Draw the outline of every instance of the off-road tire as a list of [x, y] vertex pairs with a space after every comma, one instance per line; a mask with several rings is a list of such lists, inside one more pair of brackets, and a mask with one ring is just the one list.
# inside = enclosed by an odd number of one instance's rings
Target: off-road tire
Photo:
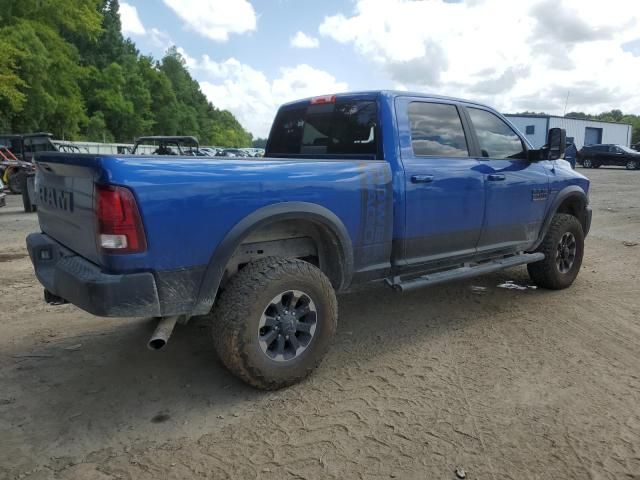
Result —
[[[543, 288], [558, 290], [569, 287], [577, 276], [581, 267], [584, 251], [584, 235], [582, 227], [577, 218], [568, 214], [555, 214], [543, 241], [536, 251], [544, 253], [546, 259], [528, 264], [527, 267], [530, 277], [535, 284]], [[566, 273], [562, 273], [557, 263], [558, 247], [561, 240], [566, 233], [572, 234], [575, 240], [576, 246], [575, 258], [570, 268]]]
[[[212, 322], [214, 346], [220, 360], [233, 374], [254, 387], [266, 390], [274, 390], [297, 383], [309, 375], [319, 364], [329, 348], [336, 330], [338, 312], [336, 296], [330, 281], [318, 268], [303, 260], [275, 257], [270, 257], [250, 263], [233, 276], [220, 296], [214, 309]], [[283, 362], [273, 361], [263, 352], [258, 341], [259, 321], [270, 301], [279, 294], [289, 290], [303, 290], [313, 301], [317, 310], [317, 320], [315, 333], [307, 348], [299, 356]]]
[[21, 194], [22, 190], [22, 180], [24, 173], [20, 171], [14, 171], [9, 174], [7, 180], [7, 185], [10, 191], [14, 194]]

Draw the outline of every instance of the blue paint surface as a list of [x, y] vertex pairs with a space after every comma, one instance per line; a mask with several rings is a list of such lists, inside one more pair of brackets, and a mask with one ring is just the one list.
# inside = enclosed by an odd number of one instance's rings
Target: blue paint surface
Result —
[[[568, 185], [576, 185], [587, 193], [589, 180], [574, 171], [563, 161], [498, 160], [482, 158], [474, 144], [470, 142], [470, 156], [464, 158], [418, 157], [412, 152], [410, 126], [405, 107], [409, 100], [451, 103], [461, 108], [479, 105], [461, 100], [410, 93], [382, 91], [345, 94], [350, 97], [376, 99], [378, 106], [381, 159], [375, 160], [282, 158], [246, 159], [189, 158], [148, 156], [41, 155], [38, 182], [77, 192], [76, 210], [66, 217], [45, 207], [39, 210], [42, 229], [110, 272], [163, 271], [206, 266], [229, 231], [244, 218], [263, 207], [284, 202], [306, 202], [324, 207], [336, 215], [348, 234], [353, 247], [355, 272], [373, 270], [384, 276], [394, 267], [423, 263], [435, 257], [508, 247], [525, 249], [535, 242], [555, 195]], [[91, 235], [91, 186], [95, 184], [125, 185], [135, 193], [149, 246], [145, 253], [126, 255], [96, 255], [86, 243], [95, 240]], [[432, 183], [412, 183], [412, 175], [433, 175]], [[504, 182], [490, 182], [489, 178], [495, 174], [504, 175]]]

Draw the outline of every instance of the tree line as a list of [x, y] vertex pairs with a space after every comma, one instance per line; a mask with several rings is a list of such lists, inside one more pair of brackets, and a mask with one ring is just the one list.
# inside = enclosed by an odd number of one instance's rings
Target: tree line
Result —
[[159, 60], [140, 54], [133, 42], [122, 35], [118, 0], [0, 0], [0, 132], [15, 132], [50, 131], [57, 138], [106, 142], [131, 142], [136, 137], [144, 135], [194, 135], [202, 144], [225, 146], [251, 146], [252, 137], [229, 111], [218, 109], [210, 103], [186, 68], [184, 60], [174, 46]]

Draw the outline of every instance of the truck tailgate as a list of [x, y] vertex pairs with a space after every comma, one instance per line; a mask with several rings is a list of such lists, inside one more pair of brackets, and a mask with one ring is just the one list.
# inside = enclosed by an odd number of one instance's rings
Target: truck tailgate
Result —
[[99, 262], [98, 248], [96, 241], [96, 221], [94, 209], [94, 183], [99, 174], [99, 159], [90, 155], [79, 155], [67, 156], [63, 154], [46, 154], [38, 157], [35, 185], [39, 223], [42, 231], [69, 249], [95, 263]]

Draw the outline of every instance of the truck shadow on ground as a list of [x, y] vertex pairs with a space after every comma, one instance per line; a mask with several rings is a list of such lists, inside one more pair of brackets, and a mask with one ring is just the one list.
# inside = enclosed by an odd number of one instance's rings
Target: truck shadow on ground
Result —
[[[203, 434], [232, 420], [236, 411], [249, 412], [274, 394], [256, 391], [229, 374], [216, 357], [212, 347], [210, 326], [205, 318], [197, 318], [184, 327], [179, 325], [167, 346], [160, 352], [148, 351], [146, 343], [156, 323], [152, 320], [105, 320], [88, 328], [91, 333], [55, 337], [46, 343], [17, 345], [2, 359], [5, 390], [1, 395], [0, 418], [11, 424], [10, 436], [24, 437], [26, 443], [38, 445], [37, 438], [58, 438], [58, 444], [49, 447], [67, 448], [69, 442], [83, 444], [120, 441], [157, 427], [159, 437], [180, 436], [183, 426], [188, 425], [192, 434], [194, 422]], [[425, 289], [402, 295], [383, 287], [340, 295], [340, 321], [335, 343], [324, 364], [313, 376], [314, 387], [331, 381], [339, 372], [340, 366], [355, 362], [375, 362], [375, 358], [409, 343], [428, 349], [431, 339], [476, 322], [489, 322], [507, 300], [523, 295], [553, 295], [553, 292], [507, 290], [493, 287], [508, 279], [527, 285], [526, 270], [520, 268], [463, 282]], [[479, 294], [471, 286], [485, 286], [486, 290]], [[292, 389], [305, 390], [304, 382]], [[94, 317], [87, 316], [87, 322], [97, 322]]]

